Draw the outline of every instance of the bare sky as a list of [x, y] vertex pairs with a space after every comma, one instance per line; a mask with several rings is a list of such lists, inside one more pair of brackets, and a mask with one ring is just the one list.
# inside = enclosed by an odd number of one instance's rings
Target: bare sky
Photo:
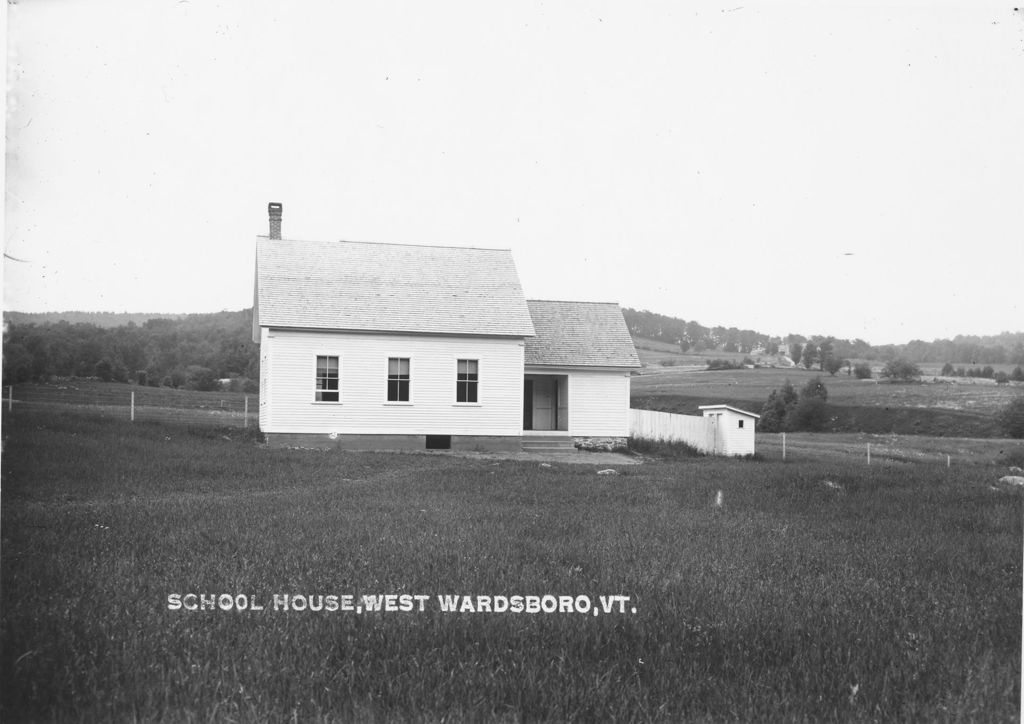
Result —
[[267, 233], [266, 202], [283, 202], [285, 237], [512, 248], [527, 297], [611, 301], [698, 321], [783, 335], [824, 333], [881, 343], [1024, 329], [1021, 288], [1024, 248], [1024, 7], [992, 2], [593, 2], [268, 2], [248, 0], [33, 0], [9, 6], [6, 254], [3, 289], [5, 309], [199, 312], [250, 306], [255, 235]]

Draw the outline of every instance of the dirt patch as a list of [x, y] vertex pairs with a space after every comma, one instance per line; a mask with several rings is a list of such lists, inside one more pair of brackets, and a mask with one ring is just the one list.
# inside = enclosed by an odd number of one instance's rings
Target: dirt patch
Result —
[[569, 452], [515, 452], [511, 453], [489, 452], [455, 451], [445, 450], [425, 452], [421, 454], [450, 456], [486, 460], [512, 460], [559, 463], [600, 465], [605, 467], [611, 465], [633, 465], [642, 464], [642, 457], [624, 453], [575, 451]]

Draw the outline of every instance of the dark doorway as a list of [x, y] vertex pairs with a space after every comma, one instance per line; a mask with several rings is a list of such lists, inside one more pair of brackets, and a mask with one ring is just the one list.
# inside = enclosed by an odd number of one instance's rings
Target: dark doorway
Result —
[[526, 379], [524, 383], [524, 407], [523, 430], [533, 430], [533, 396], [534, 392], [532, 379]]

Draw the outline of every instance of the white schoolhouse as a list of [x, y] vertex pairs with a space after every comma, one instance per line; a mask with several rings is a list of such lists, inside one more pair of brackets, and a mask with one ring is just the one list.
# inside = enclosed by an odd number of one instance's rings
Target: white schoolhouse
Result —
[[271, 444], [365, 449], [458, 449], [515, 451], [523, 449], [622, 446], [629, 434], [629, 374], [641, 366], [618, 304], [525, 300], [510, 250], [352, 242], [316, 242], [281, 239], [281, 204], [270, 204], [270, 236], [257, 238], [253, 339], [260, 344], [260, 428]]

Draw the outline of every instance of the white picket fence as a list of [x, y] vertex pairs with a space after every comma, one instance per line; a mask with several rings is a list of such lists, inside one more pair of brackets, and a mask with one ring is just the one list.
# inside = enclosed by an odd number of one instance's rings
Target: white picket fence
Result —
[[716, 426], [713, 418], [674, 414], [640, 409], [630, 409], [630, 432], [633, 437], [650, 440], [686, 443], [705, 453], [713, 453], [716, 449]]

